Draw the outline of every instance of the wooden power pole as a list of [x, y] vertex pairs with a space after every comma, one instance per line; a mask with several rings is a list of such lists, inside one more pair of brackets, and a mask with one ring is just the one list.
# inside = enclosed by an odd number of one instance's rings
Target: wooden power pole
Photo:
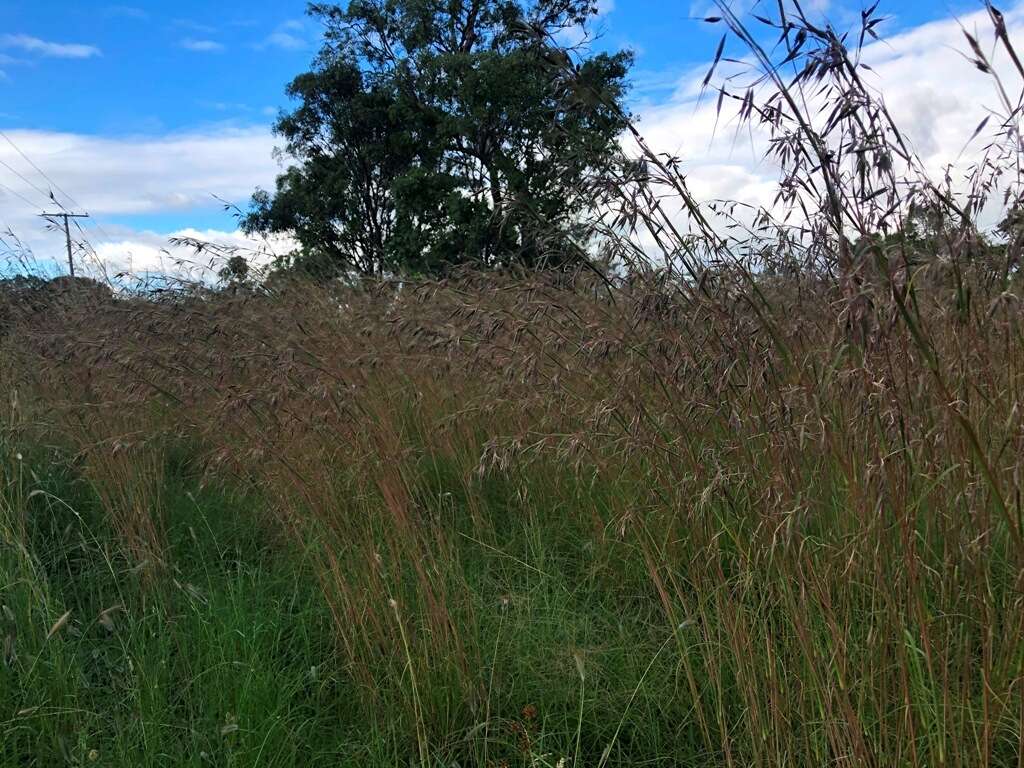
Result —
[[75, 272], [71, 238], [70, 233], [69, 220], [72, 218], [88, 218], [90, 214], [80, 214], [65, 212], [57, 213], [44, 213], [40, 216], [52, 221], [53, 217], [63, 218], [63, 227], [66, 238], [66, 242], [69, 272], [71, 277], [75, 277]]

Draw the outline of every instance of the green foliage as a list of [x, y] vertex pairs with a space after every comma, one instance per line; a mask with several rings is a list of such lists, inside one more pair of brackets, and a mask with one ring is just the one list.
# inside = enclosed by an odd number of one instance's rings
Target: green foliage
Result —
[[569, 53], [556, 42], [584, 31], [597, 10], [592, 0], [536, 0], [527, 6], [511, 0], [360, 0], [345, 7], [323, 4], [310, 6], [326, 27], [325, 43], [311, 71], [296, 78], [287, 91], [300, 105], [276, 125], [295, 164], [277, 179], [276, 192], [257, 191], [244, 225], [250, 231], [295, 233], [302, 250], [290, 263], [315, 273], [371, 275], [398, 272], [439, 274], [461, 264], [555, 266], [578, 258], [579, 217], [587, 209], [586, 178], [608, 167], [627, 118], [620, 105], [631, 60], [628, 53], [588, 55], [584, 44]]
[[251, 269], [247, 260], [242, 255], [234, 255], [229, 258], [223, 267], [219, 270], [218, 275], [222, 283], [229, 287], [237, 287], [245, 285], [251, 278]]

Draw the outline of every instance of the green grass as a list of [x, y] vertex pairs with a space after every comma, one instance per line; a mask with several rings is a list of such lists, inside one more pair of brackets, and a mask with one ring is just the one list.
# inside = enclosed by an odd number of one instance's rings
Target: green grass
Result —
[[[173, 563], [151, 584], [119, 557], [88, 495], [65, 478], [52, 483], [68, 498], [57, 503], [39, 495], [26, 506], [35, 545], [32, 555], [5, 553], [3, 602], [15, 613], [17, 662], [4, 667], [0, 697], [5, 715], [1, 753], [6, 765], [88, 763], [90, 752], [106, 765], [287, 765], [312, 758], [322, 746], [319, 687], [309, 669], [329, 654], [324, 612], [314, 586], [302, 574], [301, 561], [279, 562], [255, 540], [243, 501], [207, 492], [194, 498], [183, 485], [169, 489]], [[47, 629], [68, 609], [72, 615], [64, 627], [47, 640]]]
[[[905, 335], [862, 350], [836, 340], [833, 321], [780, 323], [789, 361], [782, 366], [772, 336], [752, 330], [748, 315], [692, 317], [690, 329], [654, 322], [638, 328], [626, 291], [617, 310], [571, 288], [553, 295], [546, 321], [511, 291], [436, 291], [430, 304], [384, 307], [430, 329], [447, 328], [470, 297], [479, 306], [459, 320], [450, 349], [389, 334], [378, 307], [339, 315], [313, 285], [294, 304], [278, 296], [235, 308], [237, 337], [189, 340], [199, 323], [188, 308], [142, 303], [104, 318], [69, 316], [67, 331], [27, 330], [9, 387], [23, 398], [0, 425], [0, 638], [16, 652], [0, 661], [0, 766], [360, 766], [609, 768], [623, 766], [924, 766], [1021, 768], [1024, 613], [1017, 528], [1021, 507], [1024, 378], [1018, 320], [927, 315], [939, 375], [921, 377], [922, 361]], [[530, 324], [533, 335], [479, 341], [499, 322]], [[301, 346], [314, 364], [293, 363]]]
[[[316, 573], [315, 540], [300, 547], [275, 532], [258, 497], [207, 486], [186, 468], [168, 469], [164, 512], [169, 544], [165, 564], [134, 566], [122, 556], [99, 503], [71, 466], [41, 453], [15, 467], [4, 497], [2, 592], [5, 634], [13, 633], [16, 658], [0, 667], [0, 765], [182, 766], [408, 765], [422, 749], [431, 765], [665, 765], [757, 764], [775, 745], [751, 741], [749, 711], [749, 685], [766, 698], [779, 681], [793, 748], [824, 757], [832, 748], [823, 727], [808, 712], [828, 717], [819, 687], [846, 684], [868, 737], [881, 735], [900, 703], [880, 699], [871, 679], [857, 683], [857, 661], [880, 647], [869, 635], [888, 619], [876, 591], [851, 579], [841, 602], [851, 611], [846, 662], [837, 660], [825, 617], [806, 628], [809, 642], [834, 658], [836, 669], [815, 669], [799, 656], [792, 618], [800, 601], [777, 566], [746, 550], [753, 534], [730, 506], [709, 505], [708, 514], [721, 539], [719, 588], [694, 595], [675, 632], [666, 619], [636, 541], [613, 537], [596, 546], [581, 511], [615, 505], [625, 489], [614, 481], [581, 483], [550, 465], [537, 464], [517, 482], [492, 478], [479, 489], [495, 527], [485, 542], [460, 507], [466, 489], [443, 460], [422, 458], [421, 504], [458, 531], [447, 580], [469, 602], [455, 613], [480, 695], [470, 700], [451, 665], [419, 666], [415, 690], [407, 666], [381, 655], [372, 691], [347, 668]], [[942, 690], [914, 635], [912, 618], [905, 631], [909, 694], [923, 734], [917, 749], [939, 755], [945, 746]], [[820, 482], [824, 521], [843, 518], [843, 488]], [[1006, 737], [994, 745], [992, 765], [1013, 765], [1015, 745]], [[667, 564], [684, 544], [663, 540], [657, 543]], [[678, 563], [664, 578], [686, 579], [694, 564]], [[737, 485], [732, 505], [754, 504]], [[71, 618], [49, 638], [46, 633], [67, 610]], [[956, 632], [971, 633], [970, 624], [953, 619]], [[734, 724], [742, 738], [721, 731], [722, 724]], [[811, 527], [808, 540], [832, 536]], [[775, 637], [774, 653], [757, 645]], [[926, 598], [944, 604], [941, 588]], [[713, 574], [711, 562], [695, 566]], [[994, 594], [995, 605], [1012, 598]]]
[[[169, 545], [166, 564], [136, 567], [119, 554], [114, 533], [106, 528], [99, 502], [73, 471], [40, 454], [39, 465], [20, 464], [4, 498], [2, 589], [6, 633], [13, 633], [16, 658], [0, 667], [0, 765], [255, 766], [406, 764], [415, 752], [415, 725], [405, 720], [411, 689], [403, 673], [368, 692], [347, 674], [335, 647], [331, 619], [306, 553], [259, 525], [259, 498], [198, 486], [198, 478], [168, 473], [165, 511]], [[698, 735], [684, 725], [687, 705], [670, 697], [677, 683], [670, 655], [657, 653], [668, 637], [645, 580], [638, 573], [632, 583], [612, 579], [608, 562], [624, 553], [597, 553], [557, 518], [566, 517], [556, 501], [546, 501], [524, 519], [498, 482], [486, 492], [489, 505], [505, 517], [492, 544], [468, 534], [457, 537], [460, 571], [474, 619], [473, 636], [463, 639], [476, 650], [482, 699], [460, 702], [442, 673], [425, 675], [423, 710], [431, 713], [429, 753], [438, 765], [554, 765], [581, 744], [580, 765], [597, 764], [622, 720], [615, 745], [623, 754], [676, 754]], [[459, 489], [438, 464], [425, 492], [449, 507]], [[49, 638], [47, 631], [68, 610], [70, 619]], [[14, 520], [25, 519], [27, 541], [20, 541]], [[587, 685], [582, 687], [576, 658], [582, 659]], [[583, 722], [576, 715], [582, 695]]]

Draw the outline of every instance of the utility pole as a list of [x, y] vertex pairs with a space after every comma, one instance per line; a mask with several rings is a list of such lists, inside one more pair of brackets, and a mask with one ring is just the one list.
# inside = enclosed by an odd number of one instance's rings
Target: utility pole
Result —
[[65, 212], [57, 213], [44, 213], [40, 216], [52, 222], [53, 217], [63, 218], [63, 227], [66, 238], [66, 242], [69, 272], [71, 277], [75, 277], [75, 272], [69, 224], [70, 218], [89, 218], [89, 214], [80, 214]]

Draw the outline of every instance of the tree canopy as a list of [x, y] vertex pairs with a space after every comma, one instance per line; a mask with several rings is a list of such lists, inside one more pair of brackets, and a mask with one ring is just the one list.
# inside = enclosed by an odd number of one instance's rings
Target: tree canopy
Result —
[[347, 6], [312, 4], [309, 11], [325, 23], [324, 43], [310, 71], [295, 78], [287, 92], [299, 105], [279, 118], [276, 128], [293, 163], [277, 180], [275, 192], [257, 191], [243, 223], [248, 232], [292, 232], [301, 246], [293, 265], [330, 274], [443, 273], [458, 264], [556, 266], [579, 257], [580, 216], [587, 210], [586, 179], [611, 164], [626, 117], [621, 105], [631, 58], [627, 52], [593, 54], [586, 43], [597, 10], [595, 0], [352, 0]]

